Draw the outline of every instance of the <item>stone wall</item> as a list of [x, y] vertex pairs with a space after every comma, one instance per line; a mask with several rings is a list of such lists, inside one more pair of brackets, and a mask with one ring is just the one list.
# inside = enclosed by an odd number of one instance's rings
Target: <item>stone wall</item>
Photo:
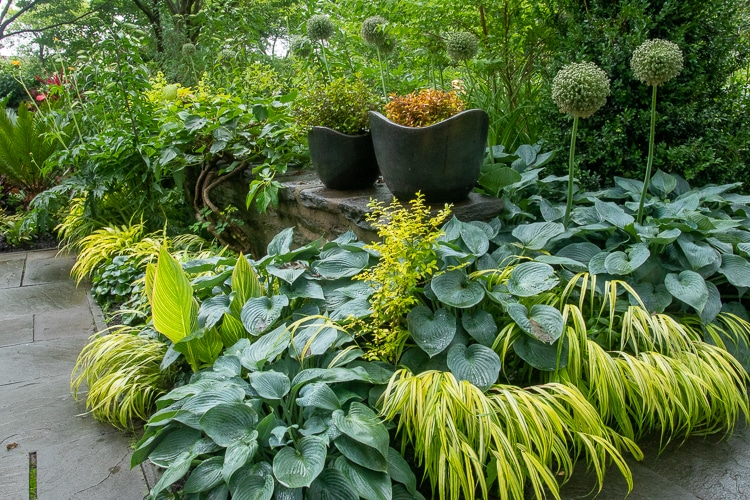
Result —
[[[233, 205], [241, 209], [237, 215], [245, 222], [242, 228], [252, 243], [245, 251], [256, 258], [265, 255], [267, 245], [276, 234], [288, 227], [295, 227], [295, 243], [301, 245], [319, 238], [330, 240], [351, 229], [362, 241], [371, 241], [378, 237], [366, 220], [369, 202], [372, 198], [388, 204], [393, 199], [385, 184], [379, 181], [373, 187], [363, 190], [346, 192], [326, 189], [312, 171], [296, 171], [277, 179], [283, 186], [279, 192], [279, 207], [271, 208], [264, 214], [259, 214], [255, 208], [245, 209], [245, 200], [251, 179], [246, 177], [234, 183], [221, 185], [211, 195], [212, 200], [222, 207]], [[461, 220], [490, 220], [502, 211], [503, 205], [501, 200], [472, 193], [466, 201], [453, 204], [452, 212]], [[435, 204], [435, 211], [443, 208], [444, 204]]]

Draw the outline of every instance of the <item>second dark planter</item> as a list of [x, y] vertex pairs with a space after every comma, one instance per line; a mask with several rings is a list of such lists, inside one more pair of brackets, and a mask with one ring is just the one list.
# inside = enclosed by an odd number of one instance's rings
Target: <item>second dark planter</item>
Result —
[[478, 109], [470, 109], [443, 121], [427, 127], [409, 127], [394, 123], [378, 112], [370, 111], [370, 127], [376, 157], [384, 180], [389, 190], [399, 199], [406, 201], [413, 199], [416, 192], [420, 191], [428, 202], [449, 202], [464, 200], [474, 187], [478, 179], [485, 152], [489, 120], [487, 113]]
[[337, 190], [354, 190], [366, 188], [372, 185], [378, 177], [379, 173], [370, 133], [359, 135], [347, 135], [327, 127], [312, 127], [308, 134], [308, 144], [312, 162], [321, 180], [326, 187]]

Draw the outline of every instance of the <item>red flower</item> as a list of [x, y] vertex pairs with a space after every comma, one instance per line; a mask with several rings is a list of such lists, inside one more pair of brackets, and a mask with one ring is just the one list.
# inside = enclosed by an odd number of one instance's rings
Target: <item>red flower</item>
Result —
[[43, 94], [40, 94], [35, 97], [36, 101], [40, 102], [45, 100], [46, 98], [47, 97]]

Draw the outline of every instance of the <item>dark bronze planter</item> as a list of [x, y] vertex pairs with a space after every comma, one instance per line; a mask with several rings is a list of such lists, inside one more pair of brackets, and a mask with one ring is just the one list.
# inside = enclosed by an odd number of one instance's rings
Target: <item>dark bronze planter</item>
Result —
[[489, 120], [487, 113], [477, 108], [460, 113], [439, 123], [425, 127], [408, 127], [394, 123], [378, 112], [370, 111], [370, 125], [375, 153], [383, 178], [389, 190], [399, 199], [405, 201], [413, 199], [416, 192], [420, 191], [428, 202], [449, 202], [464, 200], [474, 187], [478, 179], [485, 152]]
[[359, 135], [347, 135], [327, 127], [313, 127], [308, 134], [308, 142], [311, 160], [321, 180], [326, 187], [337, 190], [354, 190], [366, 188], [372, 185], [379, 175], [378, 166], [374, 152], [370, 133]]

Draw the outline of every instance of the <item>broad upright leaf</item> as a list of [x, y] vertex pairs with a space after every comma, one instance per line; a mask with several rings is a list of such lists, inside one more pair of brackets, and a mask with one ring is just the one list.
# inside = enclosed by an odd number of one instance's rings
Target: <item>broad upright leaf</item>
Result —
[[273, 474], [280, 483], [289, 488], [296, 488], [309, 487], [314, 480], [323, 470], [327, 453], [327, 444], [322, 438], [315, 436], [308, 436], [301, 439], [294, 448], [287, 446], [278, 451], [273, 460]]
[[235, 294], [231, 305], [232, 312], [236, 317], [240, 316], [242, 306], [249, 300], [247, 299], [261, 297], [265, 294], [257, 275], [243, 254], [241, 253], [238, 257], [232, 273], [232, 290]]
[[433, 313], [430, 309], [425, 306], [417, 306], [410, 311], [407, 316], [407, 324], [412, 338], [420, 348], [426, 352], [431, 358], [446, 349], [453, 339], [457, 328], [455, 316], [445, 309], [439, 309]]
[[152, 296], [152, 312], [154, 328], [175, 343], [188, 336], [197, 328], [197, 303], [193, 297], [193, 290], [191, 284], [180, 265], [167, 250], [165, 245], [161, 246], [154, 277], [154, 286]]
[[345, 434], [341, 434], [335, 439], [334, 444], [336, 448], [346, 457], [354, 463], [371, 470], [383, 472], [386, 472], [388, 468], [388, 460], [379, 451], [372, 447], [355, 440]]
[[750, 263], [744, 258], [740, 256], [728, 254], [722, 254], [721, 259], [722, 263], [719, 272], [725, 276], [730, 283], [738, 287], [750, 287]]
[[615, 275], [626, 275], [631, 273], [637, 269], [649, 259], [650, 253], [648, 246], [644, 243], [637, 243], [627, 248], [626, 252], [618, 251], [610, 253], [605, 259], [604, 265], [608, 273]]
[[676, 189], [677, 185], [677, 179], [671, 175], [664, 172], [659, 168], [651, 178], [649, 188], [649, 189], [655, 191], [659, 196], [664, 197]]
[[498, 328], [492, 315], [483, 309], [478, 309], [472, 312], [464, 312], [461, 318], [461, 323], [463, 327], [471, 337], [481, 344], [491, 348], [498, 331]]
[[221, 483], [223, 479], [221, 474], [223, 462], [223, 457], [215, 456], [202, 461], [191, 473], [182, 490], [186, 493], [198, 493], [208, 491]]
[[291, 387], [291, 383], [288, 376], [284, 373], [271, 370], [269, 371], [259, 371], [248, 373], [248, 380], [250, 384], [260, 397], [271, 400], [279, 400], [285, 396], [289, 391]]
[[367, 500], [392, 500], [392, 487], [390, 479], [386, 473], [369, 470], [351, 462], [344, 457], [340, 457], [334, 462], [334, 467], [340, 471], [359, 496]]
[[622, 229], [636, 221], [632, 215], [626, 213], [623, 208], [616, 204], [611, 202], [604, 202], [596, 198], [594, 202], [596, 210], [602, 219], [619, 228]]

